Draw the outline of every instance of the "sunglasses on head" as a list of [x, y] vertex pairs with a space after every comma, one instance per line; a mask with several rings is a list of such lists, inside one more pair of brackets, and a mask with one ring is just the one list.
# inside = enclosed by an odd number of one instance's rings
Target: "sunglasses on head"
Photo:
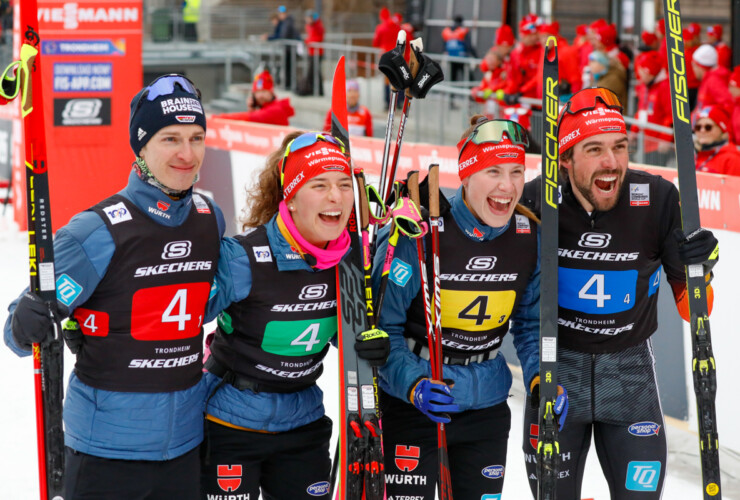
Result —
[[590, 88], [579, 91], [570, 98], [561, 112], [559, 122], [566, 113], [575, 114], [585, 111], [596, 109], [599, 101], [609, 108], [617, 109], [622, 112], [623, 108], [616, 95], [611, 90], [604, 88]]
[[499, 144], [504, 138], [504, 133], [513, 144], [522, 146], [526, 149], [529, 145], [529, 141], [527, 133], [523, 126], [516, 122], [508, 120], [490, 120], [477, 125], [470, 135], [462, 141], [458, 158], [459, 161], [466, 146], [471, 142], [477, 145], [485, 143], [490, 143]]
[[294, 152], [304, 148], [309, 147], [315, 144], [319, 141], [323, 141], [337, 146], [344, 155], [345, 151], [345, 146], [340, 140], [328, 134], [309, 132], [300, 135], [288, 143], [283, 157], [280, 162], [279, 168], [280, 172], [280, 184], [282, 188], [284, 185], [284, 169], [286, 161], [289, 155]]
[[699, 132], [703, 130], [707, 132], [709, 132], [713, 130], [715, 126], [716, 125], [710, 124], [696, 124], [693, 129], [695, 132]]
[[160, 96], [166, 96], [174, 93], [177, 85], [183, 91], [193, 95], [197, 99], [201, 99], [201, 91], [187, 78], [178, 74], [168, 74], [160, 77], [155, 80], [144, 89], [136, 103], [135, 110], [132, 116], [136, 113], [143, 103], [145, 99], [149, 101], [153, 101]]

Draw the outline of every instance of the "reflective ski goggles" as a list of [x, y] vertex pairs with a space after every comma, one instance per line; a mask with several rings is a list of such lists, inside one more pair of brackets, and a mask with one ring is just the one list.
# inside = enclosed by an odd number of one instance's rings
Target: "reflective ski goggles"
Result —
[[301, 149], [312, 146], [318, 142], [323, 141], [337, 146], [343, 154], [346, 154], [345, 146], [340, 140], [328, 134], [311, 132], [302, 134], [289, 142], [285, 150], [285, 152], [279, 166], [280, 170], [280, 179], [281, 187], [284, 186], [284, 169], [286, 161], [289, 155]]
[[195, 87], [194, 83], [184, 76], [177, 74], [168, 74], [160, 77], [155, 80], [143, 90], [136, 104], [134, 114], [139, 108], [145, 99], [149, 101], [153, 101], [159, 97], [169, 95], [175, 92], [176, 84], [183, 91], [191, 94], [198, 99], [202, 97], [199, 89]]
[[623, 108], [616, 95], [611, 90], [604, 88], [588, 88], [580, 91], [572, 96], [568, 101], [560, 113], [559, 123], [566, 112], [572, 114], [577, 114], [584, 111], [589, 111], [597, 108], [600, 100], [607, 108], [617, 109], [622, 112]]
[[497, 144], [504, 141], [504, 133], [512, 144], [522, 146], [526, 149], [529, 145], [529, 141], [527, 133], [523, 126], [516, 122], [508, 120], [490, 120], [482, 123], [477, 126], [468, 137], [458, 143], [459, 152], [458, 163], [462, 157], [462, 154], [466, 146], [471, 142], [477, 145], [485, 143], [492, 143]]

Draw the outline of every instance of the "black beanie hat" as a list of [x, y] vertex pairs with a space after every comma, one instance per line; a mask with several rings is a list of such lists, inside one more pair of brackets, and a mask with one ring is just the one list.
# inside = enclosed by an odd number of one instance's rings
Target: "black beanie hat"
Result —
[[206, 119], [200, 99], [200, 91], [184, 76], [176, 74], [170, 74], [158, 78], [135, 95], [131, 102], [129, 131], [130, 135], [130, 144], [136, 156], [152, 137], [161, 129], [170, 125], [185, 124], [197, 124], [206, 129]]

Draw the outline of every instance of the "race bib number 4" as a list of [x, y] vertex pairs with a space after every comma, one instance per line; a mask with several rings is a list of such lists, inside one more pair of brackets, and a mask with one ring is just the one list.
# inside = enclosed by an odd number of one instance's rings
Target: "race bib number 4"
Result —
[[272, 321], [267, 324], [261, 346], [264, 351], [281, 356], [305, 356], [320, 352], [332, 336], [337, 333], [337, 316], [313, 320], [287, 321]]
[[600, 271], [564, 268], [559, 267], [558, 298], [560, 307], [591, 314], [611, 314], [628, 310], [634, 306], [638, 270], [614, 271]]
[[468, 331], [489, 331], [506, 323], [512, 312], [516, 298], [516, 292], [512, 290], [483, 292], [477, 291], [458, 291], [441, 289], [442, 313], [442, 327]]
[[135, 293], [132, 301], [131, 334], [135, 339], [143, 341], [164, 341], [190, 338], [198, 335], [203, 324], [203, 317], [211, 286], [209, 282], [169, 285], [142, 289]]

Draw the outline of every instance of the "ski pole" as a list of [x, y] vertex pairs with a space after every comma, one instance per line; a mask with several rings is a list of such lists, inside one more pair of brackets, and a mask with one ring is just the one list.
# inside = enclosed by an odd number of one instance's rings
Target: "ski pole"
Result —
[[[429, 203], [429, 214], [432, 245], [433, 268], [433, 292], [434, 298], [433, 309], [433, 323], [435, 343], [437, 371], [437, 380], [443, 380], [443, 354], [441, 320], [441, 288], [439, 258], [439, 233], [440, 215], [439, 192], [439, 164], [431, 164], [428, 171]], [[438, 450], [440, 469], [440, 499], [445, 500], [452, 500], [452, 493], [449, 460], [447, 451], [446, 430], [444, 423], [438, 423]]]

